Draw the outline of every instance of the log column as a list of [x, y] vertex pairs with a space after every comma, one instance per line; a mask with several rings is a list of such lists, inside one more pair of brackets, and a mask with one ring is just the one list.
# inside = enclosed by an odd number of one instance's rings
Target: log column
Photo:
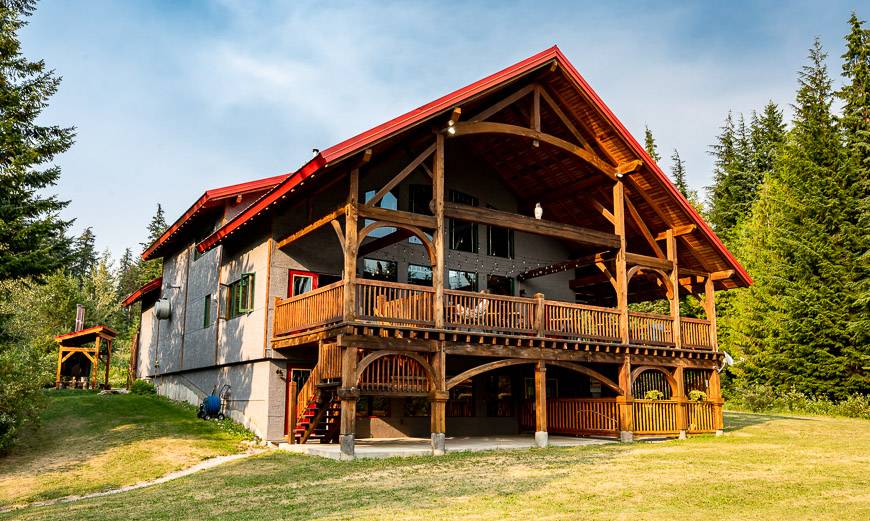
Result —
[[445, 367], [446, 357], [443, 347], [443, 342], [439, 342], [438, 351], [432, 354], [432, 366], [435, 372], [434, 390], [430, 394], [430, 411], [431, 442], [433, 455], [438, 456], [445, 454], [446, 420], [446, 402], [449, 397], [449, 393], [446, 389], [446, 376]]
[[679, 431], [679, 439], [686, 439], [688, 426], [687, 421], [688, 414], [687, 407], [687, 401], [685, 391], [685, 378], [683, 365], [675, 368], [673, 376], [674, 376], [676, 387], [673, 398], [677, 402], [676, 411], [677, 428]]
[[623, 363], [619, 369], [619, 385], [624, 395], [617, 397], [617, 403], [619, 411], [619, 420], [620, 442], [633, 442], [633, 400], [631, 380], [631, 366], [629, 354], [623, 358]]
[[535, 442], [538, 448], [545, 448], [548, 444], [547, 419], [546, 373], [546, 366], [544, 360], [537, 361], [535, 369], [535, 404], [536, 422]]
[[667, 257], [672, 263], [672, 268], [670, 272], [669, 277], [671, 287], [670, 304], [670, 311], [672, 322], [672, 327], [674, 347], [678, 349], [682, 349], [682, 341], [680, 315], [679, 280], [677, 244], [673, 229], [668, 229], [666, 233], [666, 251]]
[[432, 268], [432, 280], [434, 291], [434, 324], [436, 328], [444, 328], [444, 285], [445, 265], [444, 261], [445, 249], [444, 206], [445, 176], [444, 170], [445, 152], [445, 142], [443, 134], [439, 133], [436, 136], [436, 146], [434, 158], [432, 184], [433, 182], [433, 212], [435, 219], [435, 229], [433, 235], [435, 259]]
[[619, 248], [616, 255], [615, 268], [617, 307], [620, 313], [619, 326], [620, 337], [623, 344], [629, 343], [628, 308], [628, 290], [626, 248], [625, 217], [625, 193], [623, 181], [619, 178], [613, 188], [613, 202], [614, 232], [619, 238]]
[[715, 431], [715, 435], [719, 436], [723, 435], [724, 424], [723, 405], [724, 403], [721, 394], [721, 388], [719, 372], [715, 369], [712, 369], [709, 381], [709, 393], [708, 400], [711, 402], [713, 414], [713, 420]]
[[354, 347], [345, 347], [342, 356], [342, 383], [338, 393], [341, 404], [340, 429], [339, 439], [341, 460], [352, 460], [355, 456], [355, 431], [356, 409], [359, 393], [356, 378], [358, 349]]
[[349, 181], [349, 188], [345, 213], [344, 265], [343, 272], [344, 277], [343, 298], [343, 316], [345, 321], [349, 322], [355, 320], [355, 285], [358, 243], [358, 219], [359, 169], [354, 169], [350, 172]]

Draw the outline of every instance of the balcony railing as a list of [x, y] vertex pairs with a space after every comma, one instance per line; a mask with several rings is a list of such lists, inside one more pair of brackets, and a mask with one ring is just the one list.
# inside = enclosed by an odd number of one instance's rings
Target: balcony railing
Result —
[[[451, 290], [444, 290], [444, 330], [464, 331], [571, 340], [617, 343], [621, 341], [619, 330], [620, 313], [617, 309], [532, 298], [504, 296]], [[354, 309], [356, 322], [384, 325], [430, 328], [435, 327], [435, 291], [430, 287], [361, 279], [354, 282]], [[274, 337], [292, 335], [342, 322], [344, 289], [340, 281], [298, 296], [276, 301], [273, 332]], [[668, 347], [674, 345], [673, 322], [669, 316], [635, 312], [629, 312], [629, 338], [631, 344]], [[690, 318], [681, 318], [683, 347], [695, 349], [709, 349], [713, 346], [709, 321]]]

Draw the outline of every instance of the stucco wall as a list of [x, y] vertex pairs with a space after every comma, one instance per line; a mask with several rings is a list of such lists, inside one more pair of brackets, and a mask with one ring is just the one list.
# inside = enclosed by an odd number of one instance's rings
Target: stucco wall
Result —
[[218, 321], [219, 336], [216, 363], [220, 364], [264, 357], [265, 350], [265, 328], [267, 311], [269, 242], [265, 240], [266, 235], [257, 233], [242, 245], [224, 246], [224, 257], [221, 268], [221, 280], [223, 284], [228, 285], [236, 281], [245, 273], [255, 273], [253, 310], [240, 316]]
[[186, 284], [189, 255], [189, 249], [184, 249], [164, 259], [161, 296], [169, 300], [171, 313], [169, 318], [160, 321], [157, 338], [156, 357], [158, 364], [157, 373], [176, 371], [181, 369], [181, 357], [186, 309]]
[[155, 355], [158, 322], [155, 317], [153, 304], [142, 309], [139, 337], [137, 368], [136, 378], [146, 378], [154, 374], [155, 370], [154, 364], [156, 360]]

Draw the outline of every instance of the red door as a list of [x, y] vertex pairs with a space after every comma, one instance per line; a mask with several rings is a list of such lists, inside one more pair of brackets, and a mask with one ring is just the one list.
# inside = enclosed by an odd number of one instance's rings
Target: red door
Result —
[[296, 270], [289, 270], [288, 285], [288, 297], [299, 295], [317, 288], [318, 286], [318, 276], [316, 273], [312, 272]]

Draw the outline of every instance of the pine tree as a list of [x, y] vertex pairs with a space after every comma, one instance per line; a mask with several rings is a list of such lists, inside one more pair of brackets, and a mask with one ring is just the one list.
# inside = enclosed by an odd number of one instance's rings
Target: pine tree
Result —
[[[164, 212], [161, 205], [158, 203], [156, 212], [150, 221], [147, 228], [147, 242], [141, 243], [145, 250], [158, 239], [167, 230], [167, 225]], [[162, 259], [153, 259], [155, 260], [144, 261], [141, 266], [139, 284], [144, 283], [162, 275]]]
[[681, 194], [685, 197], [689, 197], [689, 190], [686, 178], [685, 165], [684, 161], [681, 158], [677, 149], [674, 149], [671, 159], [672, 163], [671, 171], [672, 181]]
[[760, 115], [753, 110], [750, 128], [750, 138], [752, 154], [751, 159], [752, 183], [760, 187], [768, 173], [772, 171], [775, 157], [785, 140], [786, 128], [781, 109], [770, 100], [762, 110]]
[[126, 248], [120, 260], [117, 272], [118, 288], [118, 298], [121, 300], [138, 288], [139, 276], [139, 266], [137, 262], [133, 257], [131, 248]]
[[854, 12], [849, 19], [850, 31], [846, 38], [846, 51], [842, 56], [843, 60], [842, 75], [845, 79], [843, 87], [837, 94], [844, 104], [840, 125], [847, 151], [847, 162], [843, 171], [845, 187], [849, 188], [854, 201], [854, 208], [849, 223], [853, 240], [848, 246], [853, 266], [851, 284], [843, 291], [848, 291], [852, 300], [849, 310], [849, 332], [852, 340], [847, 352], [857, 362], [855, 371], [865, 373], [870, 366], [870, 232], [870, 142], [870, 31], [864, 28], [864, 24]]
[[59, 218], [57, 213], [68, 204], [56, 197], [44, 195], [45, 190], [55, 185], [60, 175], [60, 167], [51, 164], [55, 157], [70, 148], [73, 143], [74, 128], [39, 124], [40, 118], [50, 99], [58, 89], [61, 79], [41, 61], [30, 61], [22, 55], [18, 34], [26, 23], [23, 18], [31, 14], [36, 6], [34, 1], [0, 2], [0, 141], [3, 145], [0, 154], [0, 175], [3, 185], [0, 195], [0, 280], [31, 276], [37, 277], [50, 273], [62, 265], [66, 258], [68, 243], [65, 233], [70, 223]]
[[743, 368], [746, 380], [768, 383], [783, 389], [794, 388], [807, 393], [841, 398], [850, 393], [870, 391], [870, 378], [859, 369], [867, 361], [855, 356], [847, 329], [850, 297], [847, 291], [852, 270], [848, 246], [851, 240], [850, 214], [854, 208], [849, 189], [844, 183], [842, 149], [831, 108], [833, 99], [832, 84], [825, 66], [825, 55], [817, 38], [809, 52], [810, 63], [800, 71], [792, 128], [781, 151], [775, 156], [774, 167], [746, 224], [738, 229], [738, 254], [755, 279], [755, 284], [736, 298], [732, 322], [736, 333], [730, 338], [747, 357]]
[[97, 264], [97, 256], [95, 246], [95, 237], [91, 227], [87, 227], [74, 241], [69, 267], [69, 271], [71, 275], [82, 281], [88, 277]]
[[644, 134], [645, 148], [647, 152], [653, 160], [657, 163], [661, 160], [661, 157], [657, 150], [657, 146], [654, 139], [653, 135], [650, 129], [645, 126], [644, 130]]

